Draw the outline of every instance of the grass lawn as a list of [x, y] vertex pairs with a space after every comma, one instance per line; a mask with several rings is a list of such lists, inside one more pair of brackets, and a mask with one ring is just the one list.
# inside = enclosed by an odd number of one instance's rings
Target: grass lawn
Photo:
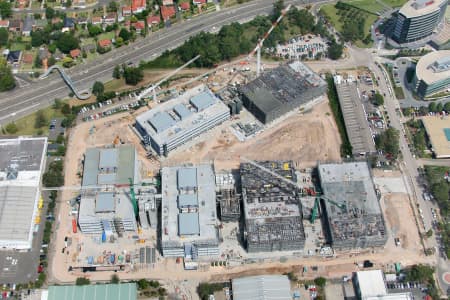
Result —
[[[18, 129], [18, 131], [13, 135], [38, 135], [38, 133], [43, 133], [40, 135], [48, 135], [49, 130], [49, 126], [47, 125], [43, 127], [39, 128], [35, 128], [36, 115], [37, 113], [35, 112], [16, 121], [15, 123]], [[47, 119], [48, 123], [54, 118], [63, 117], [63, 115], [60, 110], [56, 110], [51, 107], [43, 109], [43, 111]], [[2, 131], [0, 134], [3, 135], [11, 135]]]
[[11, 46], [10, 50], [13, 51], [19, 50], [24, 51], [25, 49], [25, 44], [23, 43], [12, 43]]
[[394, 8], [396, 7], [400, 7], [404, 5], [407, 1], [408, 0], [382, 0], [382, 2]]
[[99, 41], [104, 39], [108, 39], [110, 40], [114, 38], [115, 36], [115, 35], [114, 31], [110, 32], [107, 32], [99, 35], [98, 38]]
[[[320, 11], [322, 12], [337, 31], [341, 32], [344, 24], [340, 21], [340, 17], [337, 13], [338, 10], [335, 8], [334, 4], [326, 4], [321, 7]], [[364, 34], [366, 35], [370, 33], [370, 29], [372, 24], [377, 20], [378, 16], [368, 13], [362, 12], [366, 18], [364, 25]], [[359, 47], [363, 48], [367, 48], [372, 46], [372, 42], [366, 45], [360, 41], [356, 41], [355, 44]], [[369, 0], [356, 0], [362, 3], [363, 2], [369, 2]]]
[[109, 81], [104, 84], [105, 91], [118, 91], [118, 90], [123, 88], [126, 86], [125, 81], [122, 77], [121, 79], [114, 79]]
[[350, 0], [352, 1], [347, 1], [345, 2], [361, 9], [368, 11], [375, 14], [383, 10], [383, 6], [374, 0]]

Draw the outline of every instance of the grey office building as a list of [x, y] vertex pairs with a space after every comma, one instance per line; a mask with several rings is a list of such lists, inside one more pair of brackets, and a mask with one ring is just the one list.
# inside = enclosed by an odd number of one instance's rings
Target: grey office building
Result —
[[215, 184], [215, 178], [212, 166], [207, 164], [195, 166], [163, 167], [161, 171], [162, 192], [161, 209], [161, 246], [163, 257], [183, 257], [187, 259], [195, 261], [199, 257], [203, 256], [210, 257], [215, 257], [219, 255], [218, 243], [219, 244], [217, 224], [218, 225], [216, 209]]
[[210, 90], [203, 86], [200, 86], [187, 91], [182, 95], [177, 98], [162, 104], [140, 115], [136, 119], [135, 126], [144, 144], [150, 147], [159, 155], [167, 156], [170, 152], [206, 131], [229, 119], [230, 115], [228, 107], [215, 96]]
[[409, 43], [421, 40], [431, 36], [436, 29], [439, 23], [443, 20], [448, 3], [448, 0], [411, 0], [404, 4], [398, 12], [393, 33], [392, 34], [392, 39], [399, 44]]
[[276, 68], [263, 73], [262, 75], [251, 82], [241, 87], [240, 92], [244, 106], [260, 121], [265, 124], [273, 121], [283, 115], [297, 108], [306, 107], [314, 105], [314, 100], [325, 93], [326, 89], [326, 84], [322, 78], [316, 74], [301, 62], [296, 61], [286, 65], [282, 65]]

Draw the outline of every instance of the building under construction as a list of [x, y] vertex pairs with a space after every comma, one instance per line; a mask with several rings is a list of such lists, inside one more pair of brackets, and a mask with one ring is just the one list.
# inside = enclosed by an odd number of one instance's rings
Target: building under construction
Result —
[[220, 219], [224, 222], [239, 221], [241, 209], [240, 208], [240, 201], [241, 195], [237, 191], [237, 182], [235, 174], [230, 172], [228, 173], [216, 173], [215, 177], [216, 179], [216, 196], [218, 204], [220, 215]]
[[250, 163], [242, 163], [240, 169], [241, 175], [242, 193], [245, 223], [245, 234], [247, 248], [248, 252], [262, 252], [296, 250], [302, 250], [305, 242], [305, 237], [302, 219], [301, 206], [297, 187], [284, 181], [278, 177], [269, 172], [273, 172], [292, 181], [296, 182], [296, 175], [291, 161], [265, 161], [256, 163], [262, 166], [262, 169]]
[[334, 249], [341, 250], [357, 249], [371, 247], [380, 247], [384, 246], [387, 240], [386, 228], [370, 171], [366, 162], [350, 162], [339, 164], [320, 164], [318, 167], [320, 180], [323, 191], [322, 201], [321, 202], [325, 218], [325, 230], [327, 234], [328, 241]]
[[272, 70], [265, 72], [260, 76], [251, 82], [242, 87], [240, 91], [244, 106], [260, 121], [265, 124], [269, 123], [290, 111], [297, 108], [307, 108], [314, 105], [314, 100], [325, 93], [326, 89], [326, 84], [323, 79], [299, 61], [295, 61], [286, 65], [282, 65]]

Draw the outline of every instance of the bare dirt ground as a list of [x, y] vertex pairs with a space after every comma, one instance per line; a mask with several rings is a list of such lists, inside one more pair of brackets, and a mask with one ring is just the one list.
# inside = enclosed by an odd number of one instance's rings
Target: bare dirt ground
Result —
[[191, 162], [195, 163], [207, 161], [214, 161], [216, 169], [223, 169], [238, 168], [241, 155], [256, 160], [277, 160], [290, 159], [294, 161], [296, 166], [306, 167], [315, 165], [318, 160], [325, 161], [340, 161], [339, 147], [341, 142], [336, 125], [329, 109], [328, 102], [324, 101], [318, 105], [310, 112], [302, 114], [293, 114], [285, 120], [267, 129], [256, 137], [242, 143], [231, 133], [229, 129], [222, 126], [206, 134], [214, 139], [203, 138], [187, 149], [182, 151], [177, 151], [169, 155], [170, 164]]

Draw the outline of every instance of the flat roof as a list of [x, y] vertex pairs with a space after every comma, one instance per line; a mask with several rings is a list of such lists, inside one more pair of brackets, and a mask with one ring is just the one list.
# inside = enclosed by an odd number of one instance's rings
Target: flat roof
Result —
[[192, 167], [190, 168], [182, 168], [178, 169], [177, 174], [177, 183], [178, 189], [182, 189], [193, 188], [197, 187], [197, 169]]
[[433, 65], [436, 61], [440, 60], [442, 61], [446, 59], [450, 59], [450, 50], [442, 50], [440, 51], [434, 51], [427, 54], [420, 58], [416, 66], [416, 75], [417, 79], [422, 80], [429, 85], [439, 81], [444, 80], [450, 78], [450, 68], [445, 71], [437, 72], [434, 70]]
[[416, 17], [424, 15], [429, 14], [439, 9], [442, 4], [448, 0], [411, 0], [409, 1], [403, 5], [399, 11], [399, 13], [403, 14], [405, 17], [410, 18]]
[[284, 275], [262, 275], [258, 276], [253, 276], [233, 279], [232, 282], [233, 300], [270, 300], [274, 299], [279, 300], [288, 300], [293, 299], [290, 290], [290, 283], [288, 277]]
[[102, 193], [99, 193], [96, 198], [96, 202], [95, 211], [97, 213], [107, 212], [111, 212], [115, 211], [115, 206], [114, 193], [110, 192], [106, 192]]
[[178, 204], [179, 208], [187, 207], [191, 206], [190, 207], [198, 206], [198, 201], [197, 194], [195, 193], [193, 194], [182, 194], [178, 195]]
[[[229, 113], [229, 108], [219, 99], [204, 85], [200, 85], [187, 91], [175, 98], [161, 104], [156, 107], [137, 116], [136, 121], [139, 125], [152, 140], [160, 146], [178, 140], [186, 135], [199, 128], [207, 127], [210, 122], [218, 117]], [[186, 108], [181, 108], [180, 104], [184, 106]], [[200, 107], [200, 112], [196, 109]]]
[[[215, 179], [214, 172], [212, 166], [208, 164], [201, 164], [194, 166], [185, 166], [163, 167], [161, 170], [161, 191], [162, 195], [161, 206], [162, 216], [161, 214], [162, 243], [173, 243], [180, 246], [186, 243], [194, 243], [200, 241], [205, 241], [218, 243], [217, 230], [216, 224], [218, 223], [216, 208]], [[198, 213], [199, 233], [196, 235], [180, 237], [179, 230], [183, 225], [179, 223], [179, 215], [183, 215], [178, 207], [178, 197], [187, 193], [184, 191], [180, 191], [177, 186], [177, 179], [179, 170], [185, 169], [195, 169], [197, 176], [196, 192], [198, 200], [198, 207], [188, 212]], [[191, 222], [194, 215], [187, 215], [181, 217], [182, 222], [186, 221]]]
[[426, 130], [432, 145], [432, 149], [437, 159], [438, 158], [450, 158], [450, 117], [427, 116], [422, 118], [422, 121]]
[[357, 281], [358, 281], [361, 298], [364, 300], [368, 297], [376, 297], [383, 296], [387, 295], [386, 287], [384, 282], [383, 273], [381, 270], [371, 270], [369, 271], [362, 271], [356, 272]]
[[207, 92], [203, 92], [197, 95], [196, 95], [190, 99], [190, 103], [198, 110], [196, 111], [201, 111], [205, 109], [210, 106], [214, 105], [215, 101], [213, 94]]
[[192, 212], [190, 213], [182, 213], [178, 214], [178, 232], [180, 236], [191, 235], [199, 235], [200, 231], [199, 224], [199, 214], [196, 212]]
[[114, 148], [88, 148], [85, 153], [83, 174], [82, 185], [85, 186], [101, 184], [124, 184], [129, 183], [129, 177], [134, 181], [137, 180], [135, 172], [136, 172], [137, 158], [135, 149], [133, 145], [121, 145]]
[[13, 139], [0, 139], [0, 247], [22, 249], [27, 249], [31, 248], [33, 235], [32, 230], [36, 215], [39, 196], [39, 187], [44, 164], [47, 146], [47, 138], [24, 138], [20, 137]]
[[365, 300], [413, 300], [414, 298], [411, 292], [404, 292], [402, 293], [391, 293], [383, 296], [367, 297], [366, 296]]
[[325, 85], [324, 80], [301, 62], [295, 61], [288, 64], [284, 64], [278, 67], [264, 73], [259, 77], [241, 88], [242, 93], [249, 99], [264, 113], [268, 113], [275, 110], [284, 105], [300, 105], [308, 102], [312, 100], [302, 95], [309, 90]]
[[69, 286], [49, 286], [48, 291], [48, 296], [47, 300], [93, 300], [91, 299], [100, 300], [137, 300], [137, 287], [136, 283], [122, 283], [120, 284], [96, 284], [80, 286], [73, 285]]

